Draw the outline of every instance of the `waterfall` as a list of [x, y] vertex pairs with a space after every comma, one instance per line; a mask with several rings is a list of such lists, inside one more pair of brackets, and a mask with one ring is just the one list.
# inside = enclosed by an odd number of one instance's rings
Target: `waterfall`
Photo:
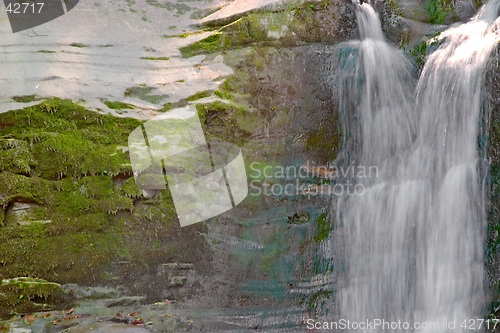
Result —
[[[490, 0], [470, 22], [448, 29], [437, 37], [439, 48], [429, 56], [416, 85], [410, 77], [411, 66], [401, 52], [384, 41], [378, 16], [371, 6], [365, 3], [358, 6], [357, 17], [362, 41], [344, 44], [339, 51], [337, 90], [345, 133], [345, 146], [338, 162], [379, 168], [378, 178], [352, 180], [365, 187], [365, 195], [344, 197], [337, 201], [336, 209], [338, 225], [334, 242], [341, 243], [340, 285], [337, 297], [339, 317], [357, 323], [382, 319], [389, 325], [397, 322], [410, 324], [391, 331], [444, 332], [454, 322], [453, 331], [465, 333], [464, 320], [484, 318], [484, 248], [486, 223], [482, 167], [484, 157], [477, 143], [482, 119], [480, 93], [485, 63], [499, 41], [498, 1]], [[381, 325], [367, 331], [378, 332], [389, 331]], [[428, 323], [422, 330], [413, 325]]]

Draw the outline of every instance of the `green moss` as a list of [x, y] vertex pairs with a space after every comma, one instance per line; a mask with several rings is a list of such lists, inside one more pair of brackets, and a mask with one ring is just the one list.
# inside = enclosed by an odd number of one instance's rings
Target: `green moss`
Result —
[[222, 43], [222, 34], [218, 33], [215, 34], [201, 40], [185, 47], [178, 48], [184, 58], [191, 57], [200, 54], [205, 54], [212, 53], [218, 50], [222, 49], [223, 44]]
[[[34, 311], [48, 310], [55, 304], [65, 303], [66, 296], [62, 290], [60, 284], [49, 282], [45, 280], [26, 277], [18, 277], [20, 278], [6, 279], [1, 281], [0, 288], [0, 294], [4, 296], [0, 300], [0, 304], [2, 308], [12, 308], [14, 313], [28, 313]], [[7, 318], [10, 313], [7, 311], [1, 313], [4, 318]]]
[[175, 107], [173, 103], [167, 102], [169, 103], [165, 103], [163, 107], [160, 111], [162, 112], [166, 112], [174, 108]]
[[233, 97], [229, 92], [217, 90], [213, 93], [218, 97], [222, 99], [230, 100], [234, 98]]
[[0, 202], [5, 209], [9, 203], [16, 201], [33, 202], [43, 204], [50, 202], [53, 198], [52, 191], [53, 189], [51, 183], [47, 180], [36, 177], [28, 177], [4, 171], [0, 173], [0, 191], [1, 197]]
[[429, 20], [431, 24], [442, 24], [454, 22], [458, 19], [453, 6], [452, 2], [444, 0], [430, 0], [425, 6], [425, 7], [429, 14]]
[[319, 290], [314, 293], [308, 300], [308, 308], [312, 311], [317, 311], [324, 308], [327, 304], [328, 298], [329, 300], [333, 292], [329, 290]]
[[28, 175], [31, 173], [31, 167], [36, 166], [37, 164], [33, 157], [30, 147], [28, 142], [23, 140], [9, 139], [0, 139], [0, 171], [9, 170], [14, 171], [12, 172]]
[[[84, 137], [82, 132], [76, 131], [73, 133], [50, 133], [41, 135], [41, 141], [33, 146], [33, 154], [38, 164], [35, 174], [45, 178], [61, 178], [69, 176], [76, 177], [108, 173], [114, 175], [127, 170], [122, 167], [123, 162], [124, 164], [123, 154], [116, 151], [116, 147], [97, 144]], [[56, 173], [54, 167], [55, 162], [59, 166]]]
[[[44, 206], [34, 213], [39, 215], [40, 219], [53, 221], [48, 224], [35, 224], [42, 232], [28, 232], [33, 239], [26, 239], [21, 244], [10, 238], [16, 238], [29, 228], [14, 227], [3, 231], [3, 244], [7, 245], [2, 250], [0, 256], [5, 257], [4, 264], [12, 256], [22, 258], [25, 250], [43, 246], [45, 236], [84, 231], [99, 232], [113, 225], [114, 215], [121, 211], [132, 211], [133, 203], [131, 198], [120, 193], [114, 184], [111, 176], [124, 172], [129, 174], [128, 155], [117, 149], [117, 145], [126, 145], [129, 133], [141, 123], [135, 119], [117, 118], [88, 111], [68, 100], [53, 99], [36, 106], [0, 114], [0, 158], [3, 162], [0, 177], [0, 189], [1, 203], [4, 208], [12, 202], [18, 201], [33, 202]], [[4, 274], [11, 275], [41, 274], [54, 269], [46, 261], [58, 261], [59, 255], [46, 260], [40, 253], [39, 261], [23, 269], [14, 261], [11, 267], [5, 267]], [[59, 243], [54, 239], [49, 241], [55, 242], [61, 251], [71, 242], [71, 235], [67, 235], [64, 243]]]
[[225, 141], [234, 143], [240, 145], [242, 145], [251, 134], [239, 125], [236, 115], [237, 113], [246, 112], [245, 110], [239, 107], [219, 102], [213, 102], [215, 103], [201, 104], [197, 104], [196, 107], [203, 127], [210, 142], [211, 141]]
[[163, 35], [160, 37], [165, 38], [186, 38], [190, 36], [197, 35], [195, 34], [199, 34], [209, 31], [207, 30], [199, 30], [192, 32], [184, 33], [177, 35]]
[[141, 59], [148, 60], [163, 60], [165, 61], [171, 59], [167, 57], [141, 57]]
[[319, 3], [315, 2], [297, 3], [290, 3], [285, 10], [280, 12], [261, 11], [247, 14], [232, 23], [225, 20], [208, 23], [212, 29], [220, 27], [215, 34], [185, 47], [179, 48], [183, 57], [190, 57], [201, 54], [210, 54], [218, 51], [235, 49], [250, 46], [278, 46], [291, 47], [313, 42], [331, 42], [342, 38], [346, 31], [342, 16], [330, 8], [330, 2]]
[[56, 192], [54, 212], [62, 216], [79, 216], [83, 214], [93, 213], [97, 213], [115, 214], [119, 211], [125, 210], [132, 211], [133, 207], [133, 203], [130, 198], [122, 195], [116, 187], [111, 177], [104, 176], [98, 176], [86, 177], [80, 180], [65, 179], [57, 183], [59, 191]]
[[[69, 100], [51, 99], [37, 105], [0, 114], [0, 247], [0, 278], [11, 278], [20, 276], [41, 277], [47, 280], [62, 283], [94, 284], [108, 277], [126, 283], [132, 274], [142, 273], [145, 265], [155, 265], [169, 260], [186, 262], [188, 255], [182, 245], [194, 241], [201, 253], [208, 253], [203, 248], [204, 240], [198, 232], [203, 229], [201, 225], [178, 232], [179, 227], [172, 199], [168, 191], [163, 191], [153, 199], [145, 201], [142, 196], [142, 190], [136, 185], [131, 173], [129, 155], [119, 148], [127, 145], [129, 134], [142, 123], [131, 118], [118, 118], [89, 111]], [[19, 226], [7, 208], [15, 202], [33, 203], [27, 213], [31, 218]], [[10, 311], [33, 311], [38, 309], [33, 299], [25, 304], [0, 305], [0, 316], [8, 315]], [[124, 255], [133, 263], [125, 273], [122, 266], [116, 264]]]
[[37, 51], [37, 53], [41, 53], [52, 54], [56, 53], [56, 51], [44, 50], [41, 50]]
[[327, 126], [330, 125], [322, 123], [319, 130], [314, 130], [310, 131], [305, 135], [306, 141], [307, 150], [312, 152], [319, 153], [324, 156], [328, 160], [337, 156], [339, 149], [339, 143], [338, 136], [334, 135], [331, 135], [331, 128]]
[[223, 7], [219, 7], [217, 8], [210, 8], [198, 10], [194, 11], [190, 16], [191, 19], [198, 20], [208, 16], [216, 12], [222, 8]]
[[133, 105], [121, 102], [115, 101], [116, 102], [104, 101], [104, 104], [110, 108], [111, 109], [117, 110], [128, 109], [134, 109], [135, 107]]
[[160, 3], [159, 1], [155, 0], [147, 0], [146, 2], [150, 5], [156, 7], [165, 9], [169, 11], [175, 11], [174, 16], [178, 17], [181, 15], [183, 15], [192, 10], [192, 8], [185, 4], [181, 3], [172, 3], [167, 1], [163, 2]]
[[387, 9], [391, 15], [391, 17], [398, 16], [402, 16], [402, 10], [397, 0], [389, 0], [385, 2], [385, 5]]
[[330, 234], [333, 229], [333, 225], [330, 222], [330, 220], [328, 216], [324, 213], [317, 217], [315, 222], [316, 230], [315, 234], [314, 239], [316, 242], [320, 242], [326, 239]]
[[15, 304], [19, 303], [23, 298], [27, 299], [42, 298], [48, 299], [52, 295], [62, 291], [60, 285], [56, 283], [52, 283], [45, 280], [26, 277], [21, 277], [17, 278], [1, 280], [0, 289], [9, 298], [7, 303]]
[[417, 45], [410, 49], [407, 44], [403, 45], [403, 51], [412, 58], [416, 66], [417, 72], [420, 73], [424, 66], [426, 61], [426, 57], [431, 53], [436, 50], [439, 45], [439, 43], [436, 37], [439, 33], [438, 32], [435, 36]]
[[12, 97], [12, 100], [16, 102], [25, 103], [27, 103], [37, 101], [41, 99], [41, 98], [34, 94], [33, 95], [17, 96]]
[[69, 45], [73, 47], [82, 48], [88, 47], [90, 46], [85, 44], [79, 43], [72, 43]]
[[223, 28], [214, 34], [190, 45], [179, 49], [183, 57], [191, 57], [200, 54], [208, 54], [218, 51], [237, 48], [247, 46], [254, 43], [266, 41], [267, 37], [266, 26], [264, 26], [261, 20], [262, 18], [262, 14], [251, 14]]
[[[62, 282], [91, 283], [97, 279], [107, 264], [115, 258], [115, 249], [121, 245], [122, 237], [118, 234], [110, 232], [103, 233], [95, 231], [88, 226], [80, 232], [75, 232], [75, 228], [66, 228], [75, 224], [72, 219], [65, 221], [67, 226], [62, 230], [60, 225], [40, 224], [44, 232], [34, 235], [18, 230], [26, 227], [12, 227], [11, 230], [6, 229], [7, 235], [1, 237], [3, 241], [0, 247], [1, 259], [4, 269], [1, 276], [42, 276], [52, 280], [57, 280]], [[89, 217], [87, 222], [95, 222]]]
[[220, 89], [231, 92], [235, 90], [232, 84], [233, 81], [236, 77], [233, 75], [232, 75], [225, 81], [221, 84]]
[[127, 88], [124, 94], [126, 96], [135, 97], [148, 102], [155, 104], [159, 104], [163, 100], [169, 97], [169, 96], [165, 94], [159, 95], [152, 94], [152, 92], [156, 89], [152, 87], [142, 86], [137, 86], [133, 87]]
[[[105, 115], [86, 110], [81, 106], [69, 100], [63, 100], [55, 98], [44, 101], [38, 105], [33, 106], [0, 114], [0, 136], [4, 139], [14, 139], [25, 140], [29, 142], [30, 146], [34, 146], [48, 137], [52, 137], [56, 136], [60, 133], [65, 134], [81, 134], [87, 138], [91, 142], [102, 145], [118, 144], [125, 145], [128, 141], [128, 136], [131, 131], [140, 125], [140, 121], [129, 118], [117, 118], [110, 115]], [[90, 135], [93, 131], [96, 135]]]
[[125, 196], [133, 199], [137, 199], [141, 197], [142, 195], [142, 189], [138, 186], [136, 185], [135, 180], [132, 176], [131, 178], [130, 178], [126, 181], [120, 189], [120, 190]]
[[186, 98], [187, 101], [195, 101], [204, 98], [209, 97], [212, 93], [212, 91], [210, 90], [204, 90], [206, 91], [199, 92]]

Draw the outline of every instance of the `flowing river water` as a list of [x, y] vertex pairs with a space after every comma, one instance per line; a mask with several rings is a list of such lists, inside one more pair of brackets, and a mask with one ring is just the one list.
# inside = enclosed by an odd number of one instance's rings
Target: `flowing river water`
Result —
[[[340, 48], [338, 92], [341, 99], [341, 112], [345, 129], [345, 148], [340, 160], [344, 163], [378, 168], [377, 177], [356, 179], [366, 190], [364, 195], [346, 197], [336, 202], [338, 229], [332, 241], [342, 245], [337, 249], [341, 258], [340, 271], [341, 280], [337, 297], [339, 317], [358, 323], [380, 319], [388, 323], [403, 322], [410, 324], [395, 331], [414, 331], [419, 323], [439, 323], [418, 332], [445, 332], [447, 323], [456, 322], [455, 332], [467, 331], [462, 323], [484, 317], [485, 292], [484, 249], [486, 231], [485, 188], [486, 165], [483, 147], [478, 139], [482, 134], [483, 122], [488, 116], [481, 107], [481, 87], [486, 62], [499, 40], [499, 1], [489, 1], [470, 22], [450, 28], [434, 39], [435, 51], [429, 55], [418, 82], [411, 79], [412, 67], [399, 50], [385, 42], [377, 13], [369, 4], [358, 5], [357, 17], [362, 41], [345, 44]], [[374, 327], [373, 332], [389, 331], [387, 325]]]

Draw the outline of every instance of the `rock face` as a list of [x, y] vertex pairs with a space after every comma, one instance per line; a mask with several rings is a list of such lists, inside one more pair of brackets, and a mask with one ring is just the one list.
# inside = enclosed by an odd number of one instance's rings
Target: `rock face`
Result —
[[184, 57], [190, 57], [200, 54], [214, 53], [218, 51], [241, 48], [247, 46], [265, 46], [288, 47], [299, 46], [311, 43], [335, 43], [355, 38], [358, 34], [354, 19], [354, 5], [349, 1], [341, 0], [333, 1], [317, 1], [303, 3], [289, 9], [272, 12], [258, 12], [247, 14], [236, 21], [206, 21], [203, 25], [213, 27], [220, 27], [219, 32], [212, 35], [193, 44], [179, 48]]
[[[3, 223], [0, 235], [0, 278], [10, 278], [23, 275], [40, 276], [50, 281], [94, 286], [89, 290], [74, 287], [66, 290], [84, 305], [93, 300], [92, 307], [110, 315], [104, 324], [96, 325], [95, 329], [111, 329], [116, 322], [115, 313], [127, 309], [130, 314], [143, 308], [164, 310], [163, 305], [153, 304], [169, 300], [197, 307], [203, 299], [203, 305], [225, 307], [229, 304], [237, 306], [265, 305], [270, 302], [281, 302], [283, 285], [289, 290], [291, 278], [314, 274], [313, 263], [307, 269], [287, 268], [286, 277], [278, 282], [267, 281], [267, 276], [276, 276], [280, 263], [289, 254], [280, 254], [272, 239], [276, 238], [283, 253], [288, 244], [278, 238], [290, 226], [287, 215], [294, 216], [298, 208], [287, 208], [287, 199], [251, 198], [227, 218], [236, 222], [219, 229], [220, 219], [183, 229], [179, 229], [170, 192], [164, 191], [144, 195], [134, 182], [126, 149], [128, 134], [141, 125], [141, 121], [129, 118], [117, 118], [90, 111], [72, 101], [55, 98], [44, 100], [29, 95], [15, 100], [37, 104], [25, 108], [0, 114], [0, 216]], [[180, 49], [191, 72], [211, 78], [209, 90], [164, 105], [164, 111], [189, 104], [196, 104], [208, 141], [228, 141], [240, 145], [250, 161], [286, 163], [295, 158], [311, 158], [323, 161], [334, 159], [338, 151], [339, 128], [329, 87], [324, 86], [330, 53], [329, 45], [358, 37], [352, 2], [343, 0], [299, 3], [269, 11], [248, 12], [212, 36], [188, 36], [179, 45], [202, 39]], [[294, 251], [311, 251], [328, 233], [328, 220], [323, 213], [308, 212], [309, 220], [301, 221], [300, 229], [312, 234], [301, 241], [298, 230], [292, 230]], [[262, 200], [266, 211], [284, 210], [278, 229], [265, 238], [267, 221], [255, 229], [259, 241], [242, 241], [247, 230], [240, 227], [239, 213], [246, 218], [257, 214]], [[127, 108], [133, 99], [154, 102], [168, 98], [147, 87], [139, 86], [125, 90], [125, 102], [104, 104], [114, 109]], [[37, 317], [44, 330], [91, 328], [92, 322], [86, 322], [87, 307], [78, 312], [80, 323], [76, 326], [61, 316]], [[180, 330], [190, 328], [187, 318], [169, 320], [155, 312], [154, 326], [161, 330], [176, 327]], [[240, 246], [252, 249], [265, 249], [262, 254], [251, 252], [262, 265], [235, 258], [231, 251], [241, 251]], [[94, 287], [100, 284], [122, 287], [127, 291], [116, 295]], [[22, 314], [45, 308], [21, 309], [9, 304], [8, 308]], [[144, 61], [179, 64], [181, 60], [150, 60], [150, 54]], [[228, 65], [236, 72], [223, 82], [218, 74], [229, 75]], [[172, 85], [179, 86], [190, 78], [179, 77]], [[206, 20], [205, 25], [218, 26], [220, 22]], [[74, 45], [83, 53], [86, 45]], [[241, 291], [250, 278], [247, 288], [253, 292]], [[123, 324], [129, 325], [133, 320], [131, 315]], [[307, 208], [313, 210], [311, 202], [307, 202]], [[154, 52], [145, 46], [145, 52]]]
[[[500, 313], [500, 295], [499, 291], [500, 281], [500, 93], [500, 72], [497, 58], [492, 58], [487, 67], [484, 89], [482, 93], [482, 97], [485, 102], [485, 113], [486, 117], [483, 123], [484, 130], [489, 132], [486, 152], [489, 163], [489, 175], [487, 185], [490, 189], [489, 193], [488, 218], [488, 248], [487, 252], [488, 256], [488, 262], [487, 269], [490, 286], [489, 302], [490, 306], [489, 311], [496, 316]], [[485, 137], [487, 133], [482, 133]]]
[[4, 223], [7, 225], [11, 225], [16, 224], [21, 226], [25, 226], [34, 223], [39, 223], [43, 224], [52, 222], [49, 220], [39, 220], [39, 215], [37, 215], [37, 211], [44, 208], [41, 206], [36, 204], [30, 203], [15, 202], [6, 210], [5, 214]]
[[[150, 273], [143, 267], [170, 261], [196, 261], [201, 272], [207, 268], [211, 257], [202, 238], [197, 232], [204, 230], [202, 225], [180, 231], [170, 195], [166, 190], [152, 198], [143, 197], [132, 176], [128, 153], [119, 147], [126, 146], [129, 133], [142, 123], [130, 118], [118, 118], [89, 111], [69, 100], [51, 99], [36, 106], [0, 114], [0, 213], [2, 220], [0, 231], [0, 278], [6, 279], [18, 276], [39, 276], [58, 283], [105, 284], [127, 283], [131, 276], [141, 279]], [[187, 252], [176, 246], [190, 241], [194, 244]], [[142, 288], [131, 283], [130, 288], [135, 293]], [[16, 307], [18, 312], [23, 313], [17, 305], [11, 302], [10, 308]], [[129, 263], [126, 267], [120, 264], [123, 260]]]
[[125, 333], [133, 333], [150, 332], [149, 330], [143, 327], [137, 327], [136, 325], [126, 324], [97, 323], [85, 325], [80, 325], [76, 327], [71, 327], [66, 330], [66, 332], [71, 333], [85, 333], [89, 332], [110, 333], [116, 332]]
[[157, 276], [159, 280], [158, 286], [159, 290], [163, 290], [162, 295], [164, 299], [173, 300], [178, 300], [187, 298], [201, 291], [201, 287], [199, 274], [196, 272], [193, 264], [185, 263], [167, 263], [159, 265]]
[[[215, 90], [225, 76], [231, 74], [230, 69], [217, 61], [205, 60], [200, 68], [194, 67], [202, 61], [203, 57], [188, 60], [178, 58], [178, 47], [190, 43], [199, 38], [198, 34], [184, 38], [168, 38], [193, 30], [190, 26], [199, 22], [199, 15], [230, 3], [226, 0], [209, 1], [195, 0], [184, 3], [150, 0], [131, 2], [80, 2], [69, 14], [39, 27], [36, 34], [28, 33], [13, 34], [7, 23], [0, 28], [0, 47], [5, 50], [11, 49], [3, 59], [3, 65], [0, 102], [0, 113], [36, 104], [43, 97], [58, 97], [79, 100], [87, 107], [120, 116], [127, 116], [145, 119], [157, 116], [163, 105], [208, 89]], [[18, 52], [26, 52], [22, 59], [13, 55]], [[6, 12], [2, 10], [1, 18], [7, 22]], [[59, 31], [64, 31], [64, 37], [60, 36]], [[82, 35], [82, 29], [90, 32]], [[33, 74], [24, 77], [24, 72]]]
[[470, 0], [458, 0], [451, 3], [446, 1], [434, 0], [415, 1], [411, 0], [390, 0], [386, 1], [377, 1], [374, 6], [380, 16], [383, 30], [387, 39], [398, 47], [412, 47], [432, 37], [445, 29], [450, 25], [459, 22], [467, 22], [477, 11], [483, 2]]
[[[22, 314], [45, 309], [50, 300], [60, 293], [60, 286], [43, 280], [11, 279], [17, 276], [40, 276], [50, 281], [93, 286], [88, 289], [75, 284], [63, 289], [78, 301], [74, 313], [80, 317], [66, 321], [62, 315], [39, 316], [33, 327], [50, 332], [126, 331], [141, 332], [147, 330], [166, 331], [207, 330], [203, 326], [174, 308], [223, 307], [289, 306], [290, 317], [284, 318], [281, 312], [268, 316], [268, 326], [293, 318], [299, 324], [305, 309], [311, 313], [325, 306], [333, 289], [331, 269], [316, 255], [333, 228], [329, 213], [330, 198], [251, 197], [231, 212], [206, 223], [180, 229], [170, 191], [144, 192], [135, 184], [126, 147], [128, 134], [143, 123], [131, 118], [117, 118], [90, 111], [71, 101], [54, 98], [43, 101], [28, 95], [23, 100], [35, 104], [24, 109], [0, 114], [0, 277], [8, 281], [0, 287], [0, 315], [7, 318], [12, 311]], [[264, 167], [308, 160], [324, 163], [334, 160], [339, 152], [342, 132], [333, 91], [332, 64], [337, 56], [336, 44], [358, 38], [354, 7], [350, 0], [332, 0], [291, 3], [262, 10], [253, 10], [261, 1], [235, 1], [223, 11], [213, 14], [198, 22], [206, 32], [156, 38], [182, 47], [172, 53], [184, 58], [162, 59], [151, 46], [144, 46], [145, 62], [171, 63], [166, 76], [176, 77], [162, 85], [172, 87], [174, 93], [167, 96], [148, 86], [132, 86], [123, 93], [124, 102], [104, 103], [113, 110], [130, 107], [129, 102], [156, 105], [162, 113], [192, 103], [197, 109], [208, 141], [227, 141], [240, 145], [249, 163], [258, 162]], [[444, 27], [430, 22], [430, 12], [416, 1], [393, 1], [377, 2], [386, 36], [394, 45], [406, 47], [418, 44]], [[492, 160], [492, 200], [490, 224], [490, 277], [495, 283], [500, 280], [498, 251], [500, 202], [500, 132], [500, 82], [496, 62], [488, 73], [487, 94], [492, 103], [489, 155]], [[229, 325], [226, 317], [212, 327], [231, 329], [262, 326], [255, 314]], [[47, 289], [39, 296], [22, 291], [28, 282]], [[186, 77], [176, 76], [177, 65], [188, 66]], [[193, 76], [209, 82], [200, 93]], [[237, 5], [252, 6], [252, 12], [233, 11]], [[133, 326], [136, 310], [145, 321]], [[460, 20], [470, 15], [469, 11], [458, 9]], [[177, 27], [166, 34], [182, 33]]]

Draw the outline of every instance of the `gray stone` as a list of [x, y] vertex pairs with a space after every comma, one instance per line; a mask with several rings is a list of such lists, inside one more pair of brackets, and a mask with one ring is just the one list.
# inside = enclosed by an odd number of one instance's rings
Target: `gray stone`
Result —
[[183, 276], [173, 276], [169, 278], [169, 283], [171, 287], [175, 286], [180, 287], [184, 285], [187, 280], [187, 277]]
[[123, 306], [127, 307], [132, 306], [136, 306], [141, 304], [144, 303], [146, 298], [143, 296], [130, 296], [128, 297], [123, 297], [115, 299], [111, 299], [111, 300], [105, 302], [106, 307], [110, 308], [111, 307]]
[[32, 333], [32, 330], [24, 328], [20, 328], [14, 327], [8, 332], [11, 333]]
[[164, 270], [178, 269], [182, 270], [187, 269], [193, 269], [194, 267], [194, 265], [193, 264], [185, 263], [168, 263], [160, 265]]
[[91, 332], [96, 333], [111, 333], [115, 332], [124, 333], [137, 333], [150, 332], [145, 328], [141, 327], [132, 325], [117, 324], [103, 323], [93, 323], [93, 324], [77, 326], [69, 328], [67, 331], [69, 333], [87, 333]]
[[28, 203], [14, 202], [9, 208], [5, 214], [5, 220], [7, 224], [11, 224], [28, 225], [34, 223], [50, 223], [52, 220], [40, 220], [35, 210], [46, 209], [34, 203]]

